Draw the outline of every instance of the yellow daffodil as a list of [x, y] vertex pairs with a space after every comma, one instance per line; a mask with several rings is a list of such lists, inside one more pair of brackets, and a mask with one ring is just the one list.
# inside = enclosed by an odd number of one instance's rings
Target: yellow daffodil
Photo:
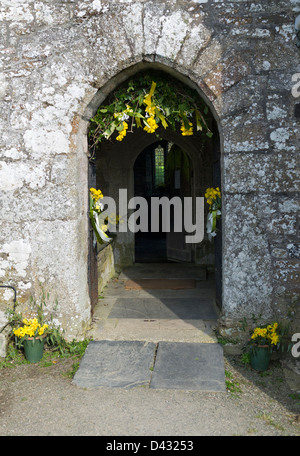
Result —
[[146, 106], [148, 107], [144, 110], [151, 116], [155, 116], [155, 112], [156, 108], [155, 106]]
[[97, 190], [94, 188], [90, 188], [90, 191], [92, 199], [96, 202], [101, 198], [103, 198], [103, 194], [102, 194], [101, 190]]
[[182, 121], [181, 132], [182, 130], [182, 136], [188, 136], [193, 135], [193, 125], [190, 121], [189, 124], [189, 128], [187, 129]]
[[126, 135], [128, 127], [128, 126], [127, 122], [123, 121], [123, 128], [119, 133], [119, 135], [115, 138], [117, 139], [115, 140], [122, 141]]
[[14, 327], [13, 331], [14, 335], [21, 339], [27, 336], [30, 337], [34, 337], [43, 335], [48, 328], [48, 324], [44, 324], [42, 327], [37, 318], [32, 318], [34, 319], [23, 319], [24, 326], [16, 329]]
[[256, 341], [257, 344], [266, 344], [277, 345], [279, 341], [279, 336], [276, 331], [278, 327], [278, 323], [274, 323], [273, 325], [268, 325], [265, 327], [258, 327], [254, 329], [252, 334], [251, 337], [252, 340]]
[[148, 133], [154, 133], [158, 126], [156, 122], [154, 117], [151, 117], [147, 118], [147, 124], [144, 128], [144, 130]]
[[150, 107], [152, 104], [152, 97], [154, 93], [156, 86], [156, 84], [153, 80], [152, 83], [151, 88], [149, 94], [147, 94], [144, 98], [144, 103], [148, 106], [146, 107]]
[[279, 340], [279, 336], [276, 334], [272, 334], [271, 339], [271, 344], [276, 345], [277, 345], [277, 344]]
[[217, 188], [209, 188], [206, 190], [205, 197], [207, 201], [207, 202], [210, 206], [219, 198], [221, 198], [221, 193], [219, 187], [215, 187]]

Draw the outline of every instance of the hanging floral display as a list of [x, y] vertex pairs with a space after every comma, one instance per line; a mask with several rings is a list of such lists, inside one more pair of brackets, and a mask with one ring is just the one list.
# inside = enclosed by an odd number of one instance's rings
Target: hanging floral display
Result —
[[104, 208], [102, 203], [99, 200], [103, 198], [103, 194], [102, 194], [101, 190], [97, 190], [94, 188], [90, 188], [90, 209], [89, 213], [91, 221], [97, 240], [100, 244], [109, 242], [113, 239], [106, 234], [108, 228], [106, 224], [101, 221], [100, 215]]
[[96, 114], [91, 120], [89, 132], [90, 144], [94, 146], [101, 141], [111, 139], [114, 133], [116, 141], [123, 141], [128, 132], [133, 132], [134, 128], [141, 128], [146, 132], [152, 134], [161, 126], [165, 129], [170, 128], [175, 131], [178, 125], [183, 136], [193, 135], [195, 131], [205, 132], [208, 137], [213, 136], [205, 119], [209, 111], [207, 106], [199, 97], [195, 96], [195, 92], [177, 81], [148, 73], [132, 79], [109, 97], [108, 104], [101, 105]]
[[214, 188], [209, 188], [206, 190], [205, 197], [207, 202], [209, 206], [209, 214], [208, 212], [207, 222], [206, 226], [209, 239], [212, 240], [212, 238], [216, 236], [216, 225], [217, 219], [221, 217], [221, 193], [219, 187]]

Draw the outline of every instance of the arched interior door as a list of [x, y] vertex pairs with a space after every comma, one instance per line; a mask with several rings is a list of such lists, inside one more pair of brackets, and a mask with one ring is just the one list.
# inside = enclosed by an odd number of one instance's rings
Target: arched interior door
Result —
[[[192, 172], [190, 159], [186, 153], [174, 143], [168, 152], [166, 163], [166, 180], [169, 191], [170, 198], [175, 196], [181, 198], [182, 202], [182, 209], [184, 206], [184, 202], [183, 204], [184, 197], [191, 197], [191, 186]], [[181, 232], [176, 232], [172, 229], [169, 233], [166, 234], [166, 254], [168, 260], [190, 262], [192, 261], [192, 244], [187, 244], [185, 241], [186, 232], [184, 230], [184, 224]]]
[[134, 170], [134, 192], [135, 196], [142, 196], [147, 200], [149, 211], [148, 217], [149, 223], [149, 229], [147, 233], [143, 233], [139, 232], [135, 234], [135, 262], [160, 262], [179, 261], [190, 262], [192, 259], [192, 249], [191, 244], [185, 244], [185, 232], [174, 232], [173, 227], [174, 214], [170, 205], [170, 218], [171, 232], [164, 232], [161, 221], [164, 215], [163, 210], [160, 214], [160, 229], [156, 232], [151, 232], [151, 198], [156, 197], [160, 198], [165, 196], [170, 199], [175, 196], [179, 197], [183, 200], [184, 196], [191, 196], [191, 176], [192, 174], [190, 160], [186, 153], [176, 145], [164, 140], [153, 144], [145, 149], [138, 157], [135, 163]]

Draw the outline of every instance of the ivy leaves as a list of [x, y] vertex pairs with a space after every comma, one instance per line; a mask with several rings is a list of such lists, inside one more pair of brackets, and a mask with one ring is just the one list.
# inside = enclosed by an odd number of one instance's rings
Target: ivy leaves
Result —
[[154, 133], [159, 125], [165, 128], [171, 128], [174, 132], [180, 124], [182, 135], [192, 135], [195, 127], [197, 132], [203, 132], [209, 137], [213, 135], [207, 124], [207, 120], [209, 112], [208, 108], [202, 100], [195, 96], [195, 92], [179, 82], [170, 78], [147, 73], [131, 79], [110, 95], [105, 106], [100, 106], [96, 114], [91, 120], [89, 132], [90, 141], [92, 146], [104, 140], [109, 140], [115, 132], [117, 141], [122, 141], [128, 132], [133, 132], [134, 128], [142, 128], [149, 133]]

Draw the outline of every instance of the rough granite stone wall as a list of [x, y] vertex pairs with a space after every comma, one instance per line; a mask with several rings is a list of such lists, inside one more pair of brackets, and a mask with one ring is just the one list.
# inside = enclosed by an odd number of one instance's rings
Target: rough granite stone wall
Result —
[[[42, 287], [59, 303], [57, 317], [69, 338], [82, 336], [90, 320], [87, 260], [88, 253], [87, 182], [87, 148], [86, 133], [89, 119], [104, 96], [130, 74], [142, 68], [144, 63], [162, 65], [164, 69], [190, 82], [209, 103], [219, 125], [222, 157], [223, 227], [223, 315], [228, 321], [260, 313], [265, 316], [293, 314], [299, 306], [299, 199], [299, 121], [294, 114], [296, 100], [292, 93], [292, 76], [300, 71], [300, 50], [295, 46], [294, 21], [300, 10], [298, 0], [200, 0], [196, 1], [72, 0], [1, 0], [0, 12], [0, 283], [15, 285], [20, 302], [26, 302], [31, 295], [37, 297]], [[1, 294], [0, 321], [11, 295], [6, 291]]]

